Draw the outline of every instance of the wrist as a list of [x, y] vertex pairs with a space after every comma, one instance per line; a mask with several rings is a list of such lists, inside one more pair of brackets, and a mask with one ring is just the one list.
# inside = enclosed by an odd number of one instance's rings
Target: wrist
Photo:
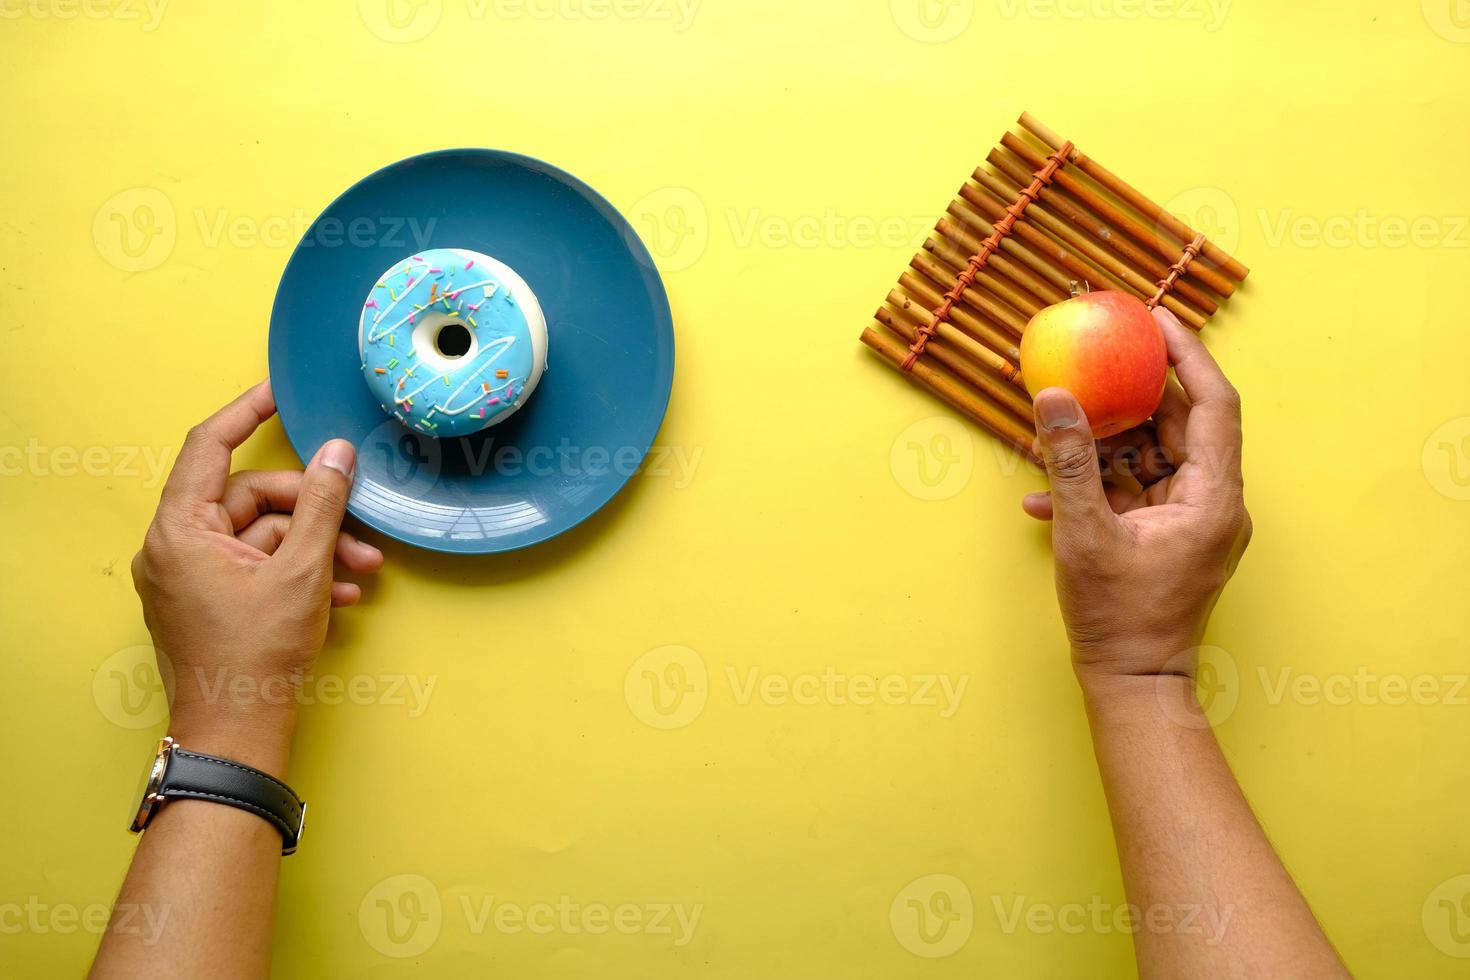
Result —
[[223, 710], [207, 705], [184, 705], [171, 712], [168, 734], [188, 750], [245, 764], [280, 779], [285, 779], [296, 713], [276, 709], [247, 712]]
[[1191, 675], [1173, 673], [1127, 674], [1104, 672], [1085, 673], [1078, 671], [1088, 721], [1095, 734], [1143, 727], [1156, 728], [1160, 726], [1193, 730], [1209, 729], [1211, 724], [1197, 696], [1195, 677]]
[[250, 657], [233, 657], [212, 662], [203, 657], [184, 660], [176, 667], [172, 677], [170, 701], [172, 712], [240, 719], [256, 724], [292, 724], [301, 702], [301, 686], [307, 668], [299, 666], [287, 667], [263, 666]]
[[1174, 629], [1155, 631], [1139, 629], [1103, 638], [1079, 640], [1074, 635], [1071, 646], [1071, 658], [1078, 681], [1084, 688], [1094, 684], [1109, 685], [1115, 678], [1148, 677], [1173, 674], [1194, 679], [1198, 664], [1199, 631]]

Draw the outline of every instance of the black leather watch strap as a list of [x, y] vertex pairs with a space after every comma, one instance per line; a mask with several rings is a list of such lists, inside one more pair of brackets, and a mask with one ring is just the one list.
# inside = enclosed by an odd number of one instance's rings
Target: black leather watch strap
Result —
[[288, 786], [268, 774], [239, 763], [174, 747], [157, 794], [164, 799], [201, 799], [232, 806], [256, 814], [274, 825], [283, 837], [283, 855], [295, 852], [303, 828], [305, 805]]

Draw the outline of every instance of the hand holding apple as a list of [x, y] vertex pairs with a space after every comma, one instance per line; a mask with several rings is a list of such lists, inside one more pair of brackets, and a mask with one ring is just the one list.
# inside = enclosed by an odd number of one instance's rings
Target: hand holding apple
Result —
[[1081, 405], [1097, 438], [1105, 438], [1141, 424], [1155, 412], [1162, 396], [1168, 368], [1168, 356], [1164, 336], [1146, 304], [1130, 294], [1115, 290], [1086, 293], [1042, 310], [1029, 322], [1020, 344], [1021, 374], [1032, 397], [1049, 387], [1061, 387], [1072, 393]]
[[1038, 437], [1051, 485], [1051, 491], [1029, 494], [1022, 505], [1030, 516], [1052, 521], [1058, 596], [1072, 645], [1075, 668], [1086, 689], [1101, 690], [1120, 678], [1127, 683], [1145, 675], [1194, 673], [1193, 652], [1216, 598], [1231, 576], [1251, 536], [1251, 521], [1244, 505], [1241, 466], [1241, 399], [1197, 336], [1162, 308], [1156, 312], [1179, 383], [1169, 382], [1154, 417], [1157, 424], [1136, 433], [1148, 456], [1162, 459], [1167, 473], [1150, 477], [1141, 491], [1103, 484], [1097, 445], [1082, 408], [1067, 390], [1041, 389], [1034, 400]]

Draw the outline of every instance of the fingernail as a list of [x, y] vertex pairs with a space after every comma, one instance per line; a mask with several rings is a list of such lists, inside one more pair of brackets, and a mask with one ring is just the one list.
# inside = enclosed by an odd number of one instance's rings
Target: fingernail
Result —
[[339, 472], [346, 476], [351, 477], [355, 463], [355, 452], [351, 444], [344, 440], [332, 440], [323, 447], [320, 459], [322, 464]]
[[1164, 322], [1170, 322], [1177, 326], [1182, 326], [1177, 316], [1163, 306], [1158, 306], [1153, 311], [1154, 316], [1157, 321]]
[[1066, 393], [1058, 389], [1048, 389], [1036, 397], [1035, 404], [1037, 414], [1044, 429], [1053, 430], [1068, 428], [1076, 424], [1078, 420], [1074, 400]]

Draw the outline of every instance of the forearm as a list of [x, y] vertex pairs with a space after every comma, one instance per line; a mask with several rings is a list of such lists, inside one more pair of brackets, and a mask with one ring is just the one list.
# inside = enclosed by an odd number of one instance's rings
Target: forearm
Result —
[[[269, 974], [274, 900], [282, 848], [282, 836], [271, 824], [252, 813], [207, 801], [175, 800], [162, 807], [141, 838], [90, 975], [94, 978], [133, 977], [219, 977], [264, 978]], [[204, 724], [183, 716], [170, 725], [169, 733], [185, 748], [238, 761], [285, 779], [291, 730], [290, 720], [249, 719], [226, 724], [216, 718]], [[154, 927], [146, 931], [131, 927], [140, 908]]]
[[[335, 580], [336, 567], [365, 574], [382, 567], [383, 553], [341, 530], [355, 468], [355, 448], [346, 440], [332, 439], [319, 448], [304, 472], [231, 471], [232, 453], [276, 411], [269, 382], [261, 382], [188, 432], [130, 572], [162, 669], [172, 666], [170, 737], [149, 771], [151, 794], [139, 815], [146, 826], [90, 974], [94, 977], [264, 977], [269, 975], [273, 903], [284, 841], [295, 842], [305, 810], [284, 781], [296, 707], [293, 689], [323, 646], [331, 608], [353, 605], [362, 597], [358, 584]], [[132, 922], [139, 907], [155, 926], [142, 936]]]
[[1347, 973], [1266, 837], [1234, 779], [1196, 699], [1193, 680], [1180, 676], [1125, 676], [1084, 680], [1084, 693], [1098, 762], [1113, 822], [1129, 902], [1140, 910], [1134, 938], [1141, 977], [1242, 976], [1347, 977]]

